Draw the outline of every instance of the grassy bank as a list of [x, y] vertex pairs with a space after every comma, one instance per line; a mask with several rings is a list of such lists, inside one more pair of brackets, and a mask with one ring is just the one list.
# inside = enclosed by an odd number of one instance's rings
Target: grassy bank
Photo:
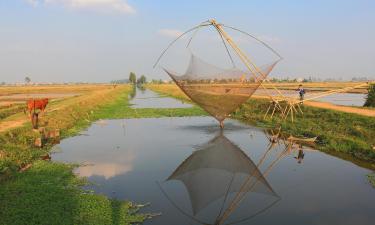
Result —
[[264, 113], [270, 103], [266, 100], [254, 99], [250, 99], [247, 103], [242, 106], [238, 111], [233, 114], [234, 118], [259, 126], [268, 127], [272, 127], [276, 124], [281, 124], [283, 132], [294, 136], [313, 137], [317, 136], [317, 149], [327, 152], [333, 152], [346, 153], [359, 159], [365, 160], [369, 162], [375, 163], [375, 152], [372, 148], [375, 144], [375, 118], [370, 117], [360, 116], [353, 114], [338, 112], [332, 110], [320, 109], [306, 106], [302, 106], [303, 114], [298, 114], [294, 122], [286, 121], [281, 121], [278, 119], [264, 119]]
[[[0, 224], [129, 224], [143, 221], [144, 215], [133, 215], [138, 207], [132, 207], [130, 202], [121, 202], [107, 198], [103, 196], [85, 192], [80, 188], [86, 182], [72, 174], [73, 166], [59, 163], [42, 161], [41, 157], [49, 152], [53, 144], [47, 142], [43, 148], [34, 147], [34, 139], [40, 135], [31, 129], [31, 125], [27, 123], [26, 125], [0, 134]], [[94, 121], [103, 117], [108, 118], [115, 117], [120, 114], [114, 107], [127, 101], [124, 97], [130, 90], [129, 86], [121, 86], [114, 89], [109, 87], [80, 96], [60, 101], [53, 107], [57, 108], [41, 118], [41, 122], [48, 130], [60, 129], [62, 138], [75, 135]], [[24, 172], [18, 172], [26, 168], [30, 168]]]
[[23, 173], [17, 173], [14, 177], [6, 182], [1, 183], [0, 192], [0, 224], [14, 225], [29, 224], [83, 224], [87, 225], [106, 224], [131, 224], [143, 222], [144, 216], [136, 213], [139, 207], [133, 205], [129, 202], [118, 201], [106, 198], [105, 196], [92, 194], [84, 191], [79, 187], [85, 183], [82, 179], [77, 178], [72, 172], [73, 167], [70, 165], [40, 161], [36, 161], [30, 169]]
[[[328, 153], [337, 155], [343, 158], [354, 157], [354, 162], [356, 158], [367, 163], [366, 167], [375, 168], [375, 150], [371, 147], [375, 145], [375, 118], [317, 108], [305, 106], [302, 106], [304, 114], [299, 114], [294, 123], [289, 122], [283, 122], [277, 119], [264, 119], [264, 114], [269, 104], [268, 100], [255, 99], [251, 99], [239, 108], [231, 117], [261, 127], [271, 128], [280, 123], [285, 136], [291, 135], [309, 137], [318, 137], [317, 148]], [[187, 97], [174, 85], [149, 85], [148, 88], [162, 94], [189, 101]]]

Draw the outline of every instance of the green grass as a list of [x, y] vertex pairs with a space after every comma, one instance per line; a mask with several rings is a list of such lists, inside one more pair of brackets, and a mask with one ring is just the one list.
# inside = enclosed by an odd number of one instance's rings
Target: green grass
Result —
[[106, 198], [105, 196], [93, 194], [80, 188], [87, 182], [76, 177], [72, 172], [73, 166], [60, 163], [53, 163], [42, 161], [37, 161], [30, 169], [23, 173], [18, 173], [9, 181], [0, 185], [0, 225], [10, 224], [14, 225], [29, 224], [83, 224], [87, 225], [91, 224], [95, 225], [104, 224], [131, 224], [143, 222], [143, 216], [136, 213], [138, 209], [128, 202], [123, 202]]

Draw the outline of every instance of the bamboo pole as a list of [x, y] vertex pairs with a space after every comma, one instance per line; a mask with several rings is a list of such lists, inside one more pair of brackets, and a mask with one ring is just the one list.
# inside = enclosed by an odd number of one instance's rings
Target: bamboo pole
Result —
[[[279, 105], [278, 101], [273, 98], [271, 94], [269, 94], [267, 89], [266, 89], [262, 83], [266, 77], [254, 63], [250, 59], [235, 43], [232, 39], [224, 30], [221, 26], [221, 25], [217, 23], [213, 18], [209, 22], [216, 28], [220, 35], [222, 35], [228, 43], [234, 50], [241, 60], [249, 70], [254, 77], [256, 81], [260, 79], [259, 78], [256, 74], [260, 74], [261, 78], [260, 82], [260, 86], [265, 90], [267, 95], [274, 101]], [[280, 91], [276, 88], [274, 86], [274, 89], [276, 89], [280, 95], [284, 97]]]

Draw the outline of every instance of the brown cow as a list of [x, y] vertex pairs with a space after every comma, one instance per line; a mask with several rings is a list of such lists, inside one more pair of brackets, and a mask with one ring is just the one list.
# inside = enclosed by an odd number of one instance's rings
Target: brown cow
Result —
[[29, 113], [30, 118], [31, 116], [32, 111], [34, 111], [38, 109], [41, 110], [41, 111], [43, 114], [48, 103], [48, 98], [43, 98], [45, 99], [31, 99], [27, 101], [27, 110]]

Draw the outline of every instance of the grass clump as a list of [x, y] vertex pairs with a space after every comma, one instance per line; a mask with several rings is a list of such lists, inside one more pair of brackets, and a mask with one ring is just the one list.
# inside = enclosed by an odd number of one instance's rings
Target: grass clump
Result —
[[367, 177], [368, 180], [371, 185], [375, 188], [375, 173], [370, 173], [372, 174], [368, 174]]

